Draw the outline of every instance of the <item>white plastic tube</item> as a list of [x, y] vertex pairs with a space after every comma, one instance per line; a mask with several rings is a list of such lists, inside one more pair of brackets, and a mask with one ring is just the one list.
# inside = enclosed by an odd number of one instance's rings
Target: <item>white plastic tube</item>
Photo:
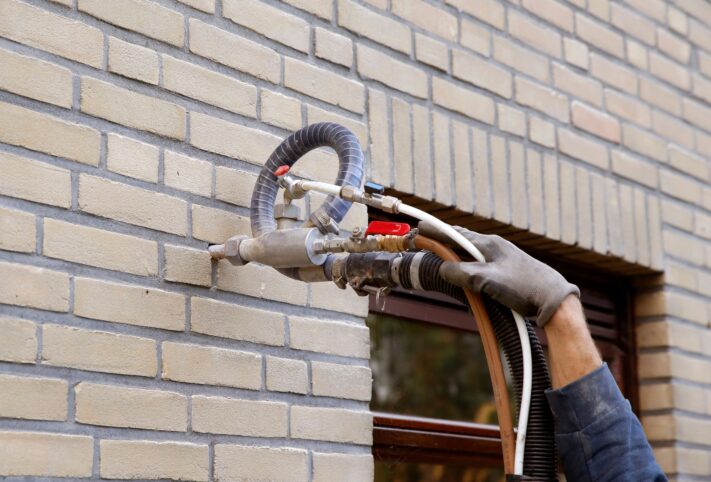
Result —
[[[512, 310], [521, 344], [523, 364], [523, 382], [520, 411], [518, 419], [517, 436], [514, 463], [514, 475], [523, 475], [523, 467], [527, 429], [531, 401], [532, 379], [532, 358], [530, 342], [526, 322], [520, 314]], [[426, 212], [401, 202], [397, 208], [400, 213], [413, 217], [421, 221], [429, 222], [466, 251], [478, 262], [487, 262], [481, 252], [465, 237], [450, 225]], [[341, 191], [340, 187], [332, 184], [313, 181], [301, 181], [301, 188], [305, 190], [313, 190], [340, 197]]]

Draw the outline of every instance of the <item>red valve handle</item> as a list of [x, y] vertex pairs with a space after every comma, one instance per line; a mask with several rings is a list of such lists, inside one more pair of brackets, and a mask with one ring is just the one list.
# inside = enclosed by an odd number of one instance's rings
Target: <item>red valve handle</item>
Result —
[[287, 165], [283, 165], [279, 167], [274, 171], [274, 175], [278, 177], [285, 175], [288, 171], [289, 172], [290, 167]]
[[382, 221], [373, 221], [367, 226], [366, 235], [371, 235], [376, 234], [385, 235], [404, 236], [412, 229], [409, 225], [405, 223], [390, 222]]

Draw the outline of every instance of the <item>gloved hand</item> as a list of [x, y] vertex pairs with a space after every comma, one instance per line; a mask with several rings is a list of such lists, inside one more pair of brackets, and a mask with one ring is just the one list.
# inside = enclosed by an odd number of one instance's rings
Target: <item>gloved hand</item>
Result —
[[482, 235], [456, 226], [456, 229], [477, 247], [485, 257], [487, 263], [471, 262], [445, 262], [440, 269], [440, 273], [444, 279], [456, 285], [486, 294], [497, 301], [527, 317], [534, 317], [538, 326], [542, 327], [548, 322], [564, 299], [570, 294], [581, 296], [578, 287], [570, 283], [559, 273], [549, 266], [533, 258], [508, 241], [496, 235]]

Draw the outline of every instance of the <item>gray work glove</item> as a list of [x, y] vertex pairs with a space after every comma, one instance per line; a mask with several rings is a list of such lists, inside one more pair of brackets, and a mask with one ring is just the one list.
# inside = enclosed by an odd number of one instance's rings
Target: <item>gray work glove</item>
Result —
[[482, 235], [456, 226], [456, 229], [477, 247], [485, 257], [487, 263], [471, 262], [445, 262], [440, 269], [441, 276], [449, 282], [487, 295], [495, 300], [527, 317], [534, 317], [538, 326], [543, 327], [551, 318], [564, 299], [570, 294], [581, 296], [578, 287], [570, 283], [559, 273], [549, 266], [533, 258], [508, 241], [496, 235]]

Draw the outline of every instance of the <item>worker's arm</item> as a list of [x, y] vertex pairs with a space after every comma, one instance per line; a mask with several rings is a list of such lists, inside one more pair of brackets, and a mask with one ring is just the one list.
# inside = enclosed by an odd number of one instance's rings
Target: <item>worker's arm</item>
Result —
[[667, 480], [656, 462], [640, 423], [617, 386], [608, 368], [602, 361], [589, 332], [579, 298], [579, 290], [550, 267], [529, 256], [509, 242], [497, 236], [488, 236], [461, 230], [463, 234], [481, 250], [488, 263], [444, 263], [440, 272], [444, 278], [455, 284], [482, 292], [525, 316], [533, 318], [546, 331], [553, 388], [547, 395], [554, 417], [557, 443], [567, 480], [587, 482], [610, 481], [662, 481]]

